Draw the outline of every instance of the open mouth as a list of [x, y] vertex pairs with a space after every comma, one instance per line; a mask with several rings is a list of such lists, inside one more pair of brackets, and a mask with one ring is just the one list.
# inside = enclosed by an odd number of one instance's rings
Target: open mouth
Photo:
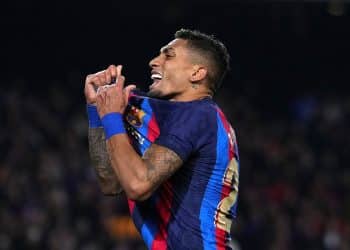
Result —
[[152, 71], [151, 76], [152, 81], [153, 79], [153, 84], [149, 86], [150, 89], [155, 87], [155, 86], [159, 84], [162, 79], [162, 75], [158, 72]]

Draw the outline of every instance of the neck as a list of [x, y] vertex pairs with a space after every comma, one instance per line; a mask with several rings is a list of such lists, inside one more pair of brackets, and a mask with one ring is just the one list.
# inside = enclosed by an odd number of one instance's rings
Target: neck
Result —
[[207, 91], [197, 91], [195, 92], [191, 92], [183, 93], [179, 95], [177, 95], [170, 99], [170, 101], [185, 102], [193, 101], [198, 100], [200, 100], [209, 97], [211, 98], [213, 96]]

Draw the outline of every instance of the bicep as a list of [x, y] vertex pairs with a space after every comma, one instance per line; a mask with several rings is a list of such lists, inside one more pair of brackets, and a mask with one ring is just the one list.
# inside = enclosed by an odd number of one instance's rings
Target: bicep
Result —
[[182, 159], [172, 150], [166, 147], [155, 144], [152, 144], [143, 155], [143, 160], [147, 168], [147, 173], [145, 177], [150, 184], [153, 191], [162, 183], [175, 173], [179, 169], [183, 163]]

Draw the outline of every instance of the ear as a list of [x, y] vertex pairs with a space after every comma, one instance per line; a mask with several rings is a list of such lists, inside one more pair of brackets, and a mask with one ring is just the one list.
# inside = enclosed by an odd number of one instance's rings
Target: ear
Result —
[[207, 68], [203, 66], [199, 65], [194, 65], [193, 71], [190, 78], [190, 81], [193, 83], [201, 81], [206, 78], [208, 71], [207, 73]]

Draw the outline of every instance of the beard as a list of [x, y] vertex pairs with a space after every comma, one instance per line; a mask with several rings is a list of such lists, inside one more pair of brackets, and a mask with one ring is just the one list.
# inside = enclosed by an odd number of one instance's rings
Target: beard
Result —
[[161, 92], [162, 91], [156, 90], [150, 90], [147, 92], [147, 96], [153, 98], [165, 100], [169, 100], [173, 99], [176, 95], [176, 93], [174, 93], [166, 95]]
[[147, 92], [147, 96], [154, 98], [161, 98], [162, 96], [162, 95], [161, 91], [157, 90], [150, 90]]

